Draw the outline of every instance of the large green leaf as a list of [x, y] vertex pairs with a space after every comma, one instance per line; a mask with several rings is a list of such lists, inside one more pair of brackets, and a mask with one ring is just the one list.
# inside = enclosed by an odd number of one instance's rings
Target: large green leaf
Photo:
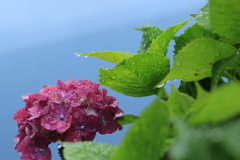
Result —
[[235, 83], [229, 83], [231, 84], [226, 84], [221, 86], [207, 97], [204, 103], [200, 100], [198, 99], [196, 102], [194, 107], [198, 108], [198, 111], [193, 113], [189, 118], [189, 122], [194, 125], [204, 124], [208, 124], [209, 123], [214, 124], [225, 121], [231, 118], [240, 114], [240, 101], [239, 97], [240, 89], [240, 85]]
[[158, 85], [159, 85], [173, 79], [181, 79], [184, 81], [197, 81], [207, 77], [210, 77], [212, 74], [212, 68], [214, 63], [219, 60], [228, 57], [232, 55], [236, 52], [236, 49], [232, 46], [228, 44], [211, 39], [203, 38], [201, 39], [197, 39], [192, 41], [180, 50], [178, 54], [175, 57], [173, 67], [170, 72]]
[[127, 59], [133, 56], [135, 54], [129, 53], [131, 52], [127, 52], [111, 51], [104, 51], [100, 52], [96, 52], [82, 53], [76, 53], [74, 54], [78, 56], [82, 55], [85, 56], [89, 56], [99, 58], [113, 63], [117, 64], [125, 59]]
[[163, 150], [165, 146], [165, 141], [167, 137], [168, 133], [169, 124], [170, 124], [169, 116], [166, 105], [157, 98], [152, 104], [145, 109], [141, 115], [141, 118], [135, 122], [129, 130], [121, 143], [114, 152], [111, 160], [159, 160], [162, 154]]
[[65, 142], [63, 143], [64, 145], [63, 153], [65, 160], [110, 160], [110, 158], [116, 146], [111, 145], [102, 143], [85, 141], [83, 142], [74, 142], [76, 143]]
[[157, 38], [153, 40], [151, 45], [149, 49], [148, 48], [147, 53], [155, 53], [165, 55], [166, 51], [167, 48], [170, 42], [174, 37], [174, 36], [183, 26], [189, 22], [192, 18], [190, 18], [190, 19], [174, 26], [170, 27], [160, 34]]
[[198, 24], [197, 23], [187, 29], [183, 32], [185, 33], [179, 36], [174, 38], [176, 44], [174, 46], [175, 50], [174, 51], [175, 56], [181, 48], [185, 46], [191, 41], [198, 38], [210, 38], [214, 39], [218, 37], [218, 35], [211, 32], [211, 31], [204, 28]]
[[211, 30], [210, 22], [209, 13], [209, 5], [208, 3], [204, 6], [203, 6], [196, 16], [197, 23], [206, 29]]
[[239, 0], [211, 0], [209, 1], [210, 13], [210, 21], [212, 29], [216, 32], [223, 36], [229, 40], [229, 43], [235, 44], [236, 43], [240, 43], [240, 4]]
[[170, 153], [171, 160], [236, 160], [240, 159], [240, 154], [239, 149], [240, 145], [239, 140], [240, 136], [239, 131], [240, 133], [240, 121], [238, 120], [236, 121], [231, 121], [224, 124], [219, 125], [215, 126], [202, 126], [194, 128], [189, 126], [185, 123], [181, 122], [181, 123], [177, 122], [177, 127], [179, 132], [177, 137], [176, 142], [171, 148]]
[[134, 28], [134, 29], [142, 31], [143, 33], [140, 49], [139, 48], [138, 53], [145, 53], [150, 46], [152, 42], [153, 38], [154, 39], [162, 33], [163, 31], [162, 29], [156, 26], [154, 26], [146, 24], [144, 27], [140, 28]]
[[110, 69], [100, 68], [100, 74], [99, 72], [100, 81], [102, 84], [116, 91], [127, 95], [136, 97], [147, 96], [151, 95], [156, 94], [155, 90], [153, 88], [156, 84], [164, 78], [169, 71], [170, 64], [169, 63], [169, 59], [163, 55], [156, 54], [150, 53], [146, 53], [142, 54], [138, 54], [128, 59], [121, 62], [114, 67]]
[[172, 86], [171, 87], [171, 93], [167, 102], [167, 105], [171, 114], [178, 117], [183, 118], [187, 115], [187, 113], [189, 110], [193, 105], [195, 101], [193, 98], [188, 95], [184, 93], [182, 93], [177, 90]]

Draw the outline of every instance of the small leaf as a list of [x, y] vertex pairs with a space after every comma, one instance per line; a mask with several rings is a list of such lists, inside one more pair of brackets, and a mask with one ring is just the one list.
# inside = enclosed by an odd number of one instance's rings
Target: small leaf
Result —
[[133, 56], [135, 54], [133, 54], [129, 52], [110, 51], [103, 51], [101, 52], [97, 52], [81, 53], [74, 53], [77, 55], [89, 56], [99, 58], [103, 60], [117, 64], [125, 59], [127, 59]]
[[170, 42], [174, 37], [175, 34], [185, 25], [193, 18], [190, 18], [190, 19], [174, 26], [170, 27], [159, 35], [156, 39], [153, 40], [151, 45], [147, 51], [147, 53], [155, 53], [165, 55], [166, 51], [167, 48]]
[[188, 95], [184, 93], [182, 93], [177, 90], [172, 86], [171, 87], [171, 93], [167, 102], [167, 105], [169, 109], [171, 114], [174, 116], [180, 117], [181, 118], [185, 118], [186, 115], [189, 110], [193, 105], [195, 101], [193, 98]]
[[74, 142], [76, 143], [65, 142], [61, 143], [65, 146], [63, 151], [65, 160], [110, 160], [110, 158], [116, 146], [111, 145], [102, 143], [94, 142], [82, 141], [84, 142]]
[[198, 108], [198, 111], [194, 112], [190, 117], [189, 120], [191, 124], [196, 125], [202, 124], [206, 124], [211, 123], [209, 124], [214, 124], [225, 121], [231, 118], [240, 114], [240, 106], [239, 108], [240, 101], [239, 97], [240, 89], [240, 84], [231, 83], [230, 84], [226, 84], [221, 86], [216, 90], [210, 94], [204, 102], [201, 101], [201, 99], [197, 99], [197, 100], [194, 107], [192, 108]]
[[217, 87], [219, 81], [222, 75], [224, 70], [234, 58], [237, 55], [235, 54], [231, 56], [220, 60], [215, 63], [214, 63], [212, 71], [211, 89], [211, 90], [215, 90]]
[[141, 117], [129, 114], [126, 114], [120, 117], [115, 119], [120, 125], [124, 125], [133, 123], [138, 119]]
[[176, 44], [174, 46], [175, 50], [174, 51], [175, 56], [181, 48], [185, 46], [190, 42], [195, 39], [200, 38], [208, 38], [217, 39], [218, 37], [218, 35], [211, 32], [211, 31], [204, 28], [198, 24], [197, 23], [195, 24], [184, 31], [184, 34], [181, 34], [181, 35], [174, 38]]
[[135, 122], [129, 130], [124, 138], [121, 143], [114, 152], [111, 160], [159, 160], [162, 154], [164, 147], [166, 147], [165, 141], [167, 137], [168, 133], [168, 129], [170, 121], [166, 105], [157, 98], [153, 103], [144, 110], [140, 117], [142, 117]]
[[209, 5], [208, 3], [204, 6], [203, 6], [196, 16], [197, 23], [200, 25], [204, 28], [208, 30], [211, 30], [210, 22], [209, 13]]
[[138, 53], [145, 53], [150, 46], [152, 42], [153, 38], [154, 39], [162, 33], [163, 31], [162, 29], [156, 26], [148, 25], [148, 24], [143, 27], [141, 28], [134, 28], [134, 29], [142, 31], [143, 33], [140, 49], [139, 48]]
[[128, 59], [121, 62], [114, 67], [110, 69], [100, 68], [100, 74], [99, 72], [100, 81], [102, 84], [116, 91], [124, 94], [130, 96], [139, 97], [152, 95], [156, 92], [153, 88], [156, 84], [164, 78], [169, 71], [170, 65], [169, 59], [163, 55], [154, 54], [148, 53], [138, 54]]
[[212, 73], [212, 68], [214, 63], [219, 60], [230, 56], [234, 54], [237, 50], [232, 46], [228, 44], [211, 39], [203, 38], [202, 39], [198, 39], [194, 40], [189, 43], [179, 51], [179, 52], [175, 57], [173, 66], [170, 72], [159, 84], [163, 84], [169, 80], [176, 79], [181, 79], [186, 82], [189, 81], [197, 81], [207, 77], [211, 77]]
[[229, 43], [233, 44], [240, 43], [240, 7], [239, 3], [240, 4], [238, 0], [226, 0], [228, 1], [220, 0], [211, 0], [209, 1], [211, 26], [213, 30], [221, 35], [226, 37], [227, 40], [228, 38]]

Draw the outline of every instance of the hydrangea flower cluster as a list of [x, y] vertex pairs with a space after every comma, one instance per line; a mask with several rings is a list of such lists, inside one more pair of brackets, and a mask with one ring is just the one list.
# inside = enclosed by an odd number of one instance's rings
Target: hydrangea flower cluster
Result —
[[92, 82], [88, 80], [83, 80], [75, 81], [72, 77], [66, 84], [59, 79], [56, 86], [45, 85], [38, 93], [28, 94], [22, 96], [24, 102], [26, 102], [26, 106], [16, 112], [13, 118], [17, 121], [19, 134], [13, 139], [17, 144], [13, 147], [20, 153], [22, 153], [20, 158], [24, 160], [51, 160], [51, 152], [48, 146], [51, 142], [62, 141], [72, 142], [81, 141], [92, 141], [98, 131], [101, 134], [110, 134], [114, 132], [118, 129], [121, 130], [122, 126], [115, 121], [115, 118], [121, 117], [123, 115], [123, 111], [118, 107], [118, 103], [115, 98], [111, 96], [107, 96], [107, 90], [98, 88], [100, 84]]

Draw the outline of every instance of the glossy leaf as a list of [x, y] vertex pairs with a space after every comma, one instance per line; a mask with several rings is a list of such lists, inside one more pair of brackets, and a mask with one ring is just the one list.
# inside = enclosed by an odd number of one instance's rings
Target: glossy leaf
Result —
[[219, 60], [230, 56], [234, 54], [237, 50], [232, 46], [222, 42], [217, 41], [212, 39], [202, 38], [203, 39], [198, 39], [194, 40], [189, 43], [179, 51], [179, 52], [175, 57], [173, 67], [170, 72], [159, 84], [163, 84], [169, 80], [176, 79], [181, 79], [184, 81], [197, 81], [207, 77], [211, 77], [212, 73], [212, 68], [214, 63]]
[[171, 87], [171, 93], [167, 102], [167, 105], [171, 114], [174, 116], [180, 117], [181, 118], [185, 118], [189, 110], [193, 105], [195, 101], [193, 98], [188, 95], [184, 93], [182, 93], [177, 90], [172, 86]]
[[116, 146], [111, 145], [102, 143], [94, 142], [82, 141], [84, 142], [77, 142], [73, 143], [67, 142], [63, 142], [64, 146], [65, 146], [63, 152], [63, 153], [65, 160], [110, 160], [110, 158]]
[[100, 81], [102, 84], [118, 92], [122, 93], [126, 95], [137, 97], [147, 96], [151, 95], [156, 94], [153, 88], [156, 84], [164, 78], [169, 71], [170, 64], [169, 63], [169, 59], [163, 55], [154, 54], [150, 53], [146, 53], [142, 54], [138, 54], [128, 59], [123, 61], [114, 67], [110, 69], [100, 68], [100, 74], [99, 72]]
[[153, 40], [151, 45], [149, 49], [148, 48], [147, 53], [155, 53], [165, 55], [166, 51], [167, 48], [170, 42], [174, 37], [175, 34], [185, 25], [193, 18], [190, 18], [190, 19], [174, 26], [170, 27], [160, 34], [157, 38]]
[[199, 106], [198, 111], [191, 115], [189, 119], [190, 123], [196, 125], [202, 124], [206, 124], [211, 123], [209, 124], [214, 124], [225, 121], [235, 116], [240, 114], [240, 106], [239, 108], [240, 101], [239, 97], [240, 89], [240, 84], [231, 83], [223, 85], [209, 95], [207, 99], [204, 103], [200, 100], [197, 100], [195, 104]]
[[175, 50], [174, 51], [175, 56], [181, 48], [185, 46], [190, 42], [195, 39], [200, 38], [210, 38], [215, 39], [219, 36], [218, 35], [211, 32], [211, 31], [204, 28], [198, 24], [197, 23], [195, 24], [183, 32], [185, 33], [179, 36], [174, 38], [176, 44], [174, 46]]
[[138, 119], [141, 117], [129, 114], [126, 114], [120, 117], [115, 119], [120, 125], [124, 125], [133, 123]]
[[233, 44], [240, 43], [240, 2], [237, 0], [226, 0], [228, 1], [220, 0], [211, 0], [209, 1], [211, 26], [213, 30], [223, 36], [224, 36], [228, 39], [229, 43]]
[[153, 103], [144, 110], [140, 117], [142, 117], [135, 122], [129, 130], [124, 138], [121, 143], [114, 152], [111, 160], [121, 160], [125, 159], [134, 160], [159, 160], [162, 154], [163, 150], [165, 146], [165, 141], [167, 137], [168, 133], [168, 127], [170, 122], [168, 113], [166, 105], [157, 98]]
[[138, 53], [145, 53], [150, 46], [152, 42], [153, 38], [154, 39], [162, 33], [163, 31], [162, 29], [156, 26], [148, 25], [148, 24], [143, 27], [141, 28], [133, 28], [135, 29], [143, 32], [143, 33], [140, 49], [139, 48]]
[[135, 54], [129, 53], [131, 52], [127, 52], [111, 51], [104, 51], [100, 52], [96, 52], [82, 53], [76, 53], [74, 54], [78, 56], [82, 55], [85, 56], [89, 56], [99, 58], [103, 60], [117, 64], [125, 59], [127, 59], [133, 56]]

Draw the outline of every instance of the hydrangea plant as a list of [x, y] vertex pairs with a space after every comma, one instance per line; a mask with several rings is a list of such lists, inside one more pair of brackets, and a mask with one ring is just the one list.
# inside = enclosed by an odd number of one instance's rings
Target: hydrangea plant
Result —
[[[101, 84], [127, 96], [140, 97], [156, 95], [155, 100], [143, 110], [140, 117], [127, 114], [123, 115], [123, 111], [118, 108], [118, 103], [114, 97], [108, 96], [106, 89], [98, 89], [99, 85], [86, 80], [77, 81], [70, 79], [66, 84], [59, 80], [56, 86], [44, 86], [39, 93], [23, 95], [23, 99], [26, 103], [26, 107], [21, 109], [13, 117], [18, 122], [19, 133], [15, 138], [16, 143], [15, 148], [22, 153], [21, 158], [25, 160], [30, 159], [51, 159], [51, 153], [48, 144], [52, 142], [62, 141], [63, 149], [62, 158], [66, 160], [90, 160], [94, 159], [101, 160], [236, 160], [240, 159], [240, 117], [240, 100], [239, 96], [240, 88], [240, 0], [211, 0], [196, 14], [186, 21], [163, 30], [154, 26], [147, 25], [142, 28], [135, 28], [143, 32], [141, 46], [137, 54], [126, 52], [110, 51], [83, 53], [76, 53], [80, 55], [96, 57], [117, 65], [109, 69], [103, 67], [99, 69], [99, 80]], [[111, 133], [123, 129], [121, 125], [134, 123], [118, 146], [107, 144], [92, 142], [97, 132], [101, 134]], [[175, 40], [173, 64], [170, 68], [170, 61], [166, 51], [171, 40]], [[180, 86], [176, 88], [171, 86], [171, 94], [166, 92], [165, 84], [174, 79], [180, 79]], [[180, 36], [176, 36], [177, 32], [195, 17], [198, 22], [185, 30]]]
[[72, 77], [66, 84], [59, 79], [56, 86], [45, 85], [38, 93], [30, 94], [26, 94], [22, 96], [23, 100], [27, 103], [25, 107], [17, 111], [14, 116], [14, 120], [17, 121], [19, 134], [13, 139], [16, 143], [15, 148], [18, 152], [22, 153], [21, 158], [24, 160], [32, 159], [45, 160], [51, 160], [51, 152], [48, 146], [50, 143], [60, 141], [68, 142], [91, 141], [95, 138], [97, 131], [101, 134], [111, 134], [117, 130], [121, 130], [122, 126], [116, 122], [115, 118], [119, 118], [123, 115], [123, 111], [117, 106], [119, 104], [115, 98], [107, 95], [107, 89], [99, 89], [100, 84], [92, 82], [88, 80], [81, 80], [75, 81]]

